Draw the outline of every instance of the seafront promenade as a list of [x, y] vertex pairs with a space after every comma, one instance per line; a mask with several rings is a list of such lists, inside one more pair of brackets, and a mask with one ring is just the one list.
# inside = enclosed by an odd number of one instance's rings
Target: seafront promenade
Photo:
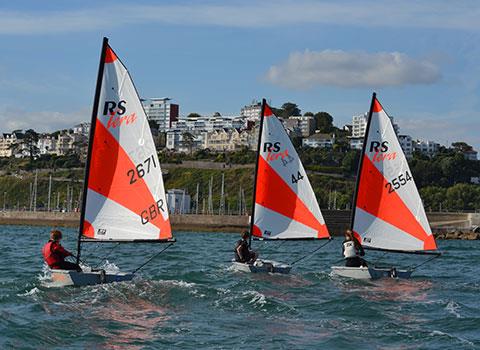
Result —
[[[170, 218], [173, 230], [180, 231], [204, 231], [227, 232], [239, 232], [248, 227], [249, 217], [236, 215], [171, 215]], [[78, 226], [80, 214], [75, 212], [62, 213], [64, 212], [0, 211], [0, 225], [34, 225], [68, 227], [74, 227]], [[461, 213], [439, 212], [433, 212], [427, 214], [432, 230], [436, 233], [444, 233], [448, 231], [459, 230], [468, 230], [475, 226], [480, 226], [480, 213]], [[332, 235], [340, 235], [349, 227], [350, 221], [350, 211], [346, 210], [322, 210], [327, 225]]]

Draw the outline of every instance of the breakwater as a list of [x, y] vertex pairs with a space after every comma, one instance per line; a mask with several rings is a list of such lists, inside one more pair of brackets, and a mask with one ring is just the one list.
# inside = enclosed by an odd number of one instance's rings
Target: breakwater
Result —
[[[171, 215], [170, 218], [173, 230], [180, 231], [206, 231], [229, 232], [239, 232], [248, 227], [249, 216], [227, 215], [191, 215]], [[71, 212], [67, 213], [57, 212], [0, 211], [0, 225], [12, 224], [15, 225], [36, 225], [60, 227], [78, 227], [80, 217], [79, 213]], [[472, 226], [480, 226], [480, 213], [440, 213], [428, 213], [427, 215], [433, 231], [439, 234], [442, 239], [445, 233], [457, 230], [467, 233]], [[327, 225], [330, 231], [334, 235], [340, 235], [350, 226], [350, 218], [351, 212], [347, 210], [322, 210]]]

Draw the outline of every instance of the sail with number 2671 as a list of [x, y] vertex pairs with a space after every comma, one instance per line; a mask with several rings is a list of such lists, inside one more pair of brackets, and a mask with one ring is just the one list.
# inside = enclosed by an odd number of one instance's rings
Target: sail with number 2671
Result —
[[105, 39], [102, 51], [91, 130], [81, 222], [81, 240], [110, 241], [170, 241], [172, 236], [161, 169], [148, 120], [129, 72]]

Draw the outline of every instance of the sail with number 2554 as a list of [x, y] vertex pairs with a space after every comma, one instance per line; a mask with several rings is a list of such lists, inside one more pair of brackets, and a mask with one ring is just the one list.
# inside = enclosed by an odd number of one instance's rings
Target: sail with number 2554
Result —
[[105, 241], [172, 241], [172, 236], [161, 169], [148, 120], [129, 72], [109, 45], [107, 39], [104, 39], [93, 112], [82, 209], [80, 238], [84, 240]]
[[254, 188], [254, 210], [251, 225], [252, 236], [263, 239], [323, 239], [330, 238], [330, 236], [308, 177], [300, 159], [281, 121], [273, 114], [271, 109], [264, 99], [262, 104], [262, 108], [259, 133], [259, 147], [257, 157], [257, 163]]
[[437, 250], [436, 243], [427, 219], [423, 205], [406, 158], [397, 137], [391, 121], [378, 100], [373, 94], [367, 125], [357, 182], [357, 186], [352, 217], [352, 226], [354, 233], [364, 247], [374, 249], [404, 252], [428, 252]]

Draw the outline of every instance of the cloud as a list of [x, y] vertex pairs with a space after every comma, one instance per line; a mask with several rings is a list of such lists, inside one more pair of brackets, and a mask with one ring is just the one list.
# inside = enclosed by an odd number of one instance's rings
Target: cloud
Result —
[[33, 129], [39, 132], [50, 132], [70, 128], [79, 123], [85, 121], [90, 120], [90, 112], [88, 108], [83, 108], [77, 111], [67, 113], [55, 111], [30, 111], [14, 108], [4, 108], [0, 110], [0, 124], [3, 132], [9, 132], [18, 129]]
[[[452, 142], [463, 141], [468, 143], [473, 146], [476, 150], [480, 150], [480, 138], [478, 135], [478, 122], [474, 121], [469, 117], [469, 113], [463, 114], [457, 110], [440, 114], [434, 115], [430, 113], [410, 113], [409, 117], [394, 120], [399, 124], [401, 134], [406, 134], [416, 138], [438, 142], [444, 145], [449, 146]], [[473, 112], [470, 114], [474, 115], [477, 113]]]
[[381, 2], [372, 0], [366, 1], [351, 1], [332, 2], [304, 0], [292, 1], [270, 1], [259, 2], [252, 1], [218, 2], [210, 1], [203, 3], [195, 2], [172, 5], [163, 4], [155, 5], [143, 5], [138, 2], [134, 4], [120, 5], [116, 2], [110, 2], [108, 7], [104, 2], [95, 8], [57, 11], [0, 11], [0, 34], [33, 34], [82, 32], [134, 24], [156, 23], [169, 25], [194, 26], [205, 25], [246, 28], [259, 27], [270, 27], [305, 24], [326, 24], [371, 27], [409, 27], [454, 29], [478, 31], [480, 27], [480, 3], [466, 0], [456, 1], [453, 7], [450, 0], [436, 1], [433, 10], [431, 2]]
[[347, 52], [339, 50], [326, 50], [318, 52], [306, 50], [307, 51], [291, 53], [286, 62], [271, 66], [265, 76], [266, 80], [275, 85], [287, 88], [306, 89], [319, 85], [343, 87], [378, 87], [420, 84], [431, 84], [437, 82], [440, 78], [439, 68], [431, 62], [412, 59], [405, 54], [396, 52], [386, 53]]

